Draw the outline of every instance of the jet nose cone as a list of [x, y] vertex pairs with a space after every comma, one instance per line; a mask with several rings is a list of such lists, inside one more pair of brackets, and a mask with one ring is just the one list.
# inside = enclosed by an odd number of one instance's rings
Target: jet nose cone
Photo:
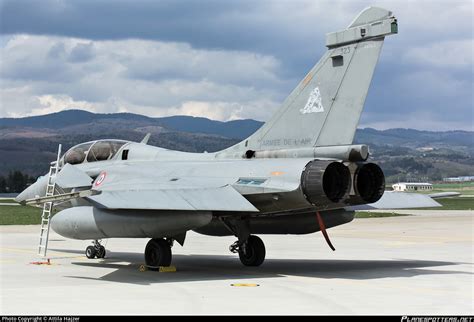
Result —
[[17, 203], [24, 204], [25, 200], [29, 198], [26, 197], [29, 195], [28, 189], [30, 188], [25, 189], [23, 192], [22, 192], [14, 199]]
[[38, 198], [36, 197], [44, 196], [46, 191], [46, 182], [47, 178], [48, 177], [44, 176], [39, 178], [36, 182], [27, 188], [22, 192], [15, 198], [15, 201], [19, 203], [24, 204], [27, 199]]

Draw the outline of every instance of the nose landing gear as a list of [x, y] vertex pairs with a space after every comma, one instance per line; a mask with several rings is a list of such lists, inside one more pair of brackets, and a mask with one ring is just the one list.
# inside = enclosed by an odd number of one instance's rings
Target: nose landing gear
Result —
[[99, 240], [95, 240], [91, 243], [93, 243], [93, 245], [87, 247], [85, 253], [87, 258], [91, 259], [96, 258], [104, 258], [106, 254], [106, 250], [104, 246], [102, 246]]

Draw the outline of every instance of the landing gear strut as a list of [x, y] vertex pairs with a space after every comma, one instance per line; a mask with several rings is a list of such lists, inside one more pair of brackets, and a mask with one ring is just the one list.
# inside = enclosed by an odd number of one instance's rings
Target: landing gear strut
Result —
[[95, 240], [91, 243], [93, 243], [93, 245], [87, 247], [85, 253], [87, 258], [91, 259], [96, 258], [104, 258], [106, 254], [106, 250], [104, 246], [102, 246], [99, 240]]
[[246, 266], [254, 266], [252, 267], [260, 266], [264, 261], [266, 253], [265, 247], [263, 242], [258, 236], [250, 235], [246, 241], [242, 242], [238, 241], [230, 246], [230, 251], [234, 253], [238, 252], [241, 263]]
[[161, 265], [166, 267], [170, 266], [172, 258], [171, 245], [172, 247], [172, 240], [158, 239], [151, 239], [147, 244], [145, 250], [145, 262], [147, 267], [152, 270], [158, 270]]
[[239, 239], [229, 247], [230, 251], [234, 253], [238, 253], [241, 263], [246, 266], [254, 266], [252, 267], [260, 266], [264, 261], [266, 253], [263, 241], [258, 237], [250, 234], [249, 220], [232, 218], [220, 218], [225, 227], [235, 235]]

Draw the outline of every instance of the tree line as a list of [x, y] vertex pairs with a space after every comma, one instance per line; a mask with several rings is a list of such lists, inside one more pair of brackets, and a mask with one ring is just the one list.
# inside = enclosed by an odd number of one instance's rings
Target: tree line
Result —
[[11, 171], [5, 176], [0, 176], [0, 193], [18, 193], [24, 190], [28, 186], [36, 181], [36, 178], [23, 173], [20, 171]]

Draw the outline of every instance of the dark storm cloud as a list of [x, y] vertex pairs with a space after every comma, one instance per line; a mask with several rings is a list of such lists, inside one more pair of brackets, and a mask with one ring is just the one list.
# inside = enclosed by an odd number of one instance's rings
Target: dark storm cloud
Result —
[[[275, 2], [267, 1], [142, 1], [72, 1], [50, 0], [41, 1], [25, 0], [7, 0], [2, 2], [0, 27], [3, 34], [23, 33], [41, 35], [51, 35], [82, 38], [96, 40], [114, 40], [131, 38], [189, 43], [196, 48], [206, 48], [232, 50], [244, 50], [274, 55], [292, 65], [286, 72], [294, 71], [295, 65], [302, 73], [313, 62], [307, 57], [314, 57], [315, 51], [323, 52], [320, 45], [323, 41], [325, 32], [331, 31], [331, 24], [337, 24], [337, 18], [327, 25], [318, 25], [319, 31], [315, 31], [316, 21], [311, 21], [310, 17], [290, 13], [301, 11], [304, 2], [280, 2], [286, 8], [275, 8]], [[312, 44], [307, 44], [308, 40], [312, 40]]]
[[[0, 77], [17, 81], [26, 80], [62, 81], [70, 83], [70, 95], [76, 92], [87, 93], [92, 89], [96, 96], [107, 95], [105, 89], [90, 85], [90, 77], [81, 79], [86, 65], [99, 85], [107, 84], [100, 77], [107, 75], [108, 82], [118, 79], [124, 82], [123, 88], [129, 88], [132, 81], [149, 96], [149, 85], [167, 82], [203, 84], [203, 89], [207, 89], [207, 81], [224, 86], [231, 85], [273, 93], [273, 101], [281, 101], [313, 65], [325, 51], [325, 33], [343, 29], [360, 10], [372, 4], [371, 0], [349, 1], [312, 1], [308, 0], [282, 1], [220, 1], [126, 1], [0, 0], [0, 30], [4, 37], [21, 34], [32, 35], [43, 35], [54, 40], [43, 56], [37, 57], [33, 46], [23, 48], [22, 57], [11, 48], [5, 48], [9, 60], [3, 63]], [[405, 1], [379, 0], [376, 5], [393, 10], [399, 21], [399, 35], [386, 40], [361, 120], [363, 126], [392, 122], [413, 127], [425, 124], [451, 124], [455, 127], [472, 128], [472, 45], [472, 3], [468, 1]], [[156, 46], [132, 43], [140, 48], [157, 50], [146, 55], [142, 51], [118, 48], [124, 52], [115, 55], [116, 48], [109, 41], [123, 41], [130, 39], [140, 39], [156, 42]], [[84, 40], [65, 49], [62, 38], [79, 38]], [[219, 101], [233, 102], [234, 96], [223, 89]], [[177, 44], [170, 52], [162, 52], [160, 42]], [[187, 93], [199, 92], [192, 86]], [[103, 74], [95, 72], [105, 66]], [[24, 90], [16, 82], [17, 90]]]
[[[225, 4], [220, 1], [210, 1], [206, 2], [190, 1], [71, 1], [46, 0], [42, 1], [24, 0], [2, 1], [2, 21], [1, 25], [3, 33], [17, 33], [40, 34], [67, 36], [99, 40], [132, 38], [189, 41], [192, 37], [197, 43], [208, 44], [209, 34], [220, 34], [213, 31], [215, 27], [215, 21], [225, 13], [233, 10], [232, 3]], [[245, 10], [243, 3], [238, 3], [239, 10]]]

